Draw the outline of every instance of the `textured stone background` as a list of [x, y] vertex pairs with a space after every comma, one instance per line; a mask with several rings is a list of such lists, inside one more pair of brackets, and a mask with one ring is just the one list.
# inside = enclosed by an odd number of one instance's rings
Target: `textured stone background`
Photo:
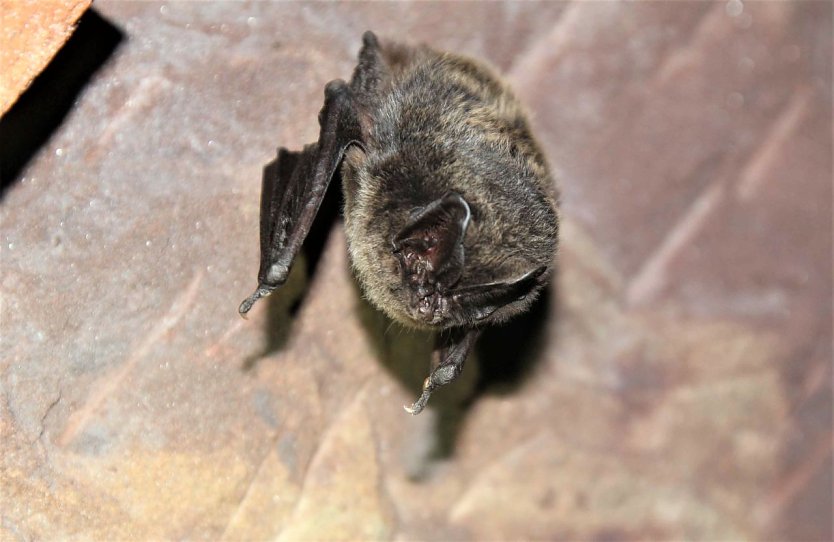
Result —
[[[832, 3], [722, 3], [273, 4], [97, 3], [59, 58], [3, 121], [2, 313], [0, 430], [3, 540], [60, 539], [671, 539], [831, 540], [832, 536]], [[564, 218], [560, 272], [554, 288], [529, 316], [489, 335], [460, 382], [438, 394], [429, 411], [413, 419], [400, 406], [414, 399], [428, 364], [429, 338], [391, 325], [363, 301], [350, 276], [341, 226], [322, 220], [322, 250], [298, 265], [287, 288], [242, 321], [235, 308], [256, 284], [259, 181], [278, 144], [295, 148], [315, 139], [324, 83], [350, 75], [362, 31], [368, 30], [487, 58], [506, 74], [525, 103], [562, 184]]]

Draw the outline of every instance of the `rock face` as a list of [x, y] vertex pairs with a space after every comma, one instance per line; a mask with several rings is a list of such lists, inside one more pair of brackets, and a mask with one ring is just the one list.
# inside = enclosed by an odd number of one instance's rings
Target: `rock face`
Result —
[[0, 72], [3, 76], [0, 80], [0, 114], [5, 113], [30, 83], [45, 66], [73, 31], [75, 23], [89, 6], [92, 0], [53, 0], [46, 2], [5, 0], [0, 3], [0, 10], [3, 14], [2, 23], [0, 27]]
[[[97, 16], [119, 29], [124, 39], [82, 88], [71, 110], [13, 179], [6, 179], [0, 211], [2, 306], [0, 433], [2, 539], [199, 539], [256, 540], [457, 539], [831, 539], [832, 479], [832, 130], [832, 5], [828, 3], [746, 3], [722, 3], [283, 4], [96, 3]], [[277, 145], [297, 148], [317, 137], [316, 117], [328, 79], [349, 77], [365, 29], [486, 58], [504, 72], [523, 101], [561, 182], [564, 218], [559, 271], [554, 287], [530, 315], [489, 334], [461, 381], [438, 393], [433, 407], [415, 419], [404, 413], [427, 370], [430, 338], [392, 325], [363, 302], [350, 274], [342, 229], [324, 220], [321, 251], [296, 266], [287, 287], [242, 321], [235, 309], [256, 283], [260, 178]]]

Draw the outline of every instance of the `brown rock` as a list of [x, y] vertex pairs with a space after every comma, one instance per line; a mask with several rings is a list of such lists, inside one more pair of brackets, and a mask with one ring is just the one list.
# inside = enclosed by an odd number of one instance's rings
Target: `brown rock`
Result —
[[[170, 4], [100, 2], [95, 9], [125, 37], [77, 96], [73, 109], [5, 191], [0, 206], [0, 487], [3, 539], [219, 539], [372, 538], [406, 540], [559, 539], [831, 539], [831, 343], [831, 3], [614, 3]], [[297, 148], [315, 138], [324, 83], [350, 75], [361, 32], [367, 29], [485, 58], [506, 72], [528, 109], [561, 182], [564, 217], [559, 275], [553, 288], [530, 316], [490, 333], [458, 383], [438, 393], [432, 408], [415, 419], [404, 413], [428, 368], [430, 337], [392, 325], [364, 302], [351, 276], [340, 223], [323, 224], [321, 259], [306, 257], [294, 270], [290, 283], [242, 321], [235, 309], [256, 284], [260, 180], [278, 145]]]
[[5, 0], [0, 3], [2, 19], [0, 26], [0, 71], [3, 75], [0, 79], [0, 115], [6, 112], [34, 78], [47, 64], [73, 31], [76, 22], [84, 11], [88, 8], [92, 0], [51, 0], [46, 2], [34, 0]]

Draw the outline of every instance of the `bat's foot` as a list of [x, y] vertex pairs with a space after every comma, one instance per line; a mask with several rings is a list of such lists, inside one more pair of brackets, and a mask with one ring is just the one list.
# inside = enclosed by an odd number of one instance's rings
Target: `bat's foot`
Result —
[[255, 292], [245, 299], [239, 306], [239, 313], [243, 318], [247, 318], [247, 314], [254, 304], [260, 299], [269, 295], [274, 288], [271, 288], [260, 286], [255, 291]]
[[416, 415], [423, 411], [434, 389], [434, 387], [431, 382], [431, 376], [424, 381], [423, 392], [416, 402], [410, 406], [404, 406], [404, 408], [409, 414]]

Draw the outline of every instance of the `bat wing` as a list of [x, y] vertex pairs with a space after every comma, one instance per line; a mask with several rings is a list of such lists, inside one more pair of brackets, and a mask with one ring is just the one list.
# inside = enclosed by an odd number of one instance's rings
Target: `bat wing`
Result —
[[362, 144], [361, 131], [356, 109], [349, 87], [345, 82], [338, 80], [328, 84], [325, 89], [325, 103], [319, 115], [320, 133], [318, 142], [307, 146], [300, 152], [291, 152], [280, 148], [274, 167], [267, 167], [262, 188], [260, 219], [260, 264], [257, 289], [239, 307], [240, 314], [245, 315], [257, 300], [267, 295], [285, 283], [294, 260], [308, 234], [332, 178], [340, 164], [346, 150], [352, 144]]
[[[546, 267], [540, 267], [516, 279], [476, 285], [455, 289], [451, 296], [450, 309], [459, 313], [460, 319], [477, 322], [486, 318], [503, 306], [523, 298], [529, 293], [535, 282], [546, 271]], [[414, 415], [419, 414], [425, 407], [432, 393], [437, 389], [453, 381], [461, 372], [466, 359], [481, 332], [480, 327], [459, 327], [449, 331], [447, 335], [439, 335], [435, 353], [439, 363], [424, 382], [421, 396], [410, 406], [405, 407], [406, 411]]]
[[463, 315], [463, 319], [476, 322], [484, 319], [500, 308], [510, 303], [524, 298], [531, 290], [539, 277], [546, 271], [546, 267], [540, 267], [514, 280], [475, 285], [456, 289], [451, 296], [453, 309]]

